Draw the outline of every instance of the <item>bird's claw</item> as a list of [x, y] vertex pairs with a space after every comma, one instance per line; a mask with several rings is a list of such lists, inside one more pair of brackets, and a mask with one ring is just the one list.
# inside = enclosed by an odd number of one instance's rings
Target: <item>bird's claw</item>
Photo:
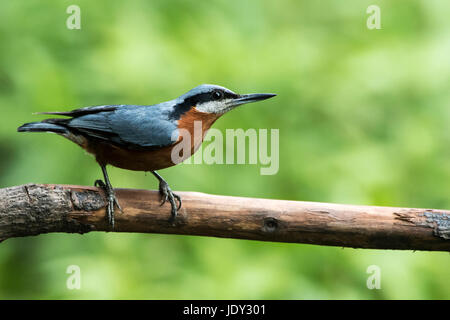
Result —
[[[169, 201], [171, 205], [171, 219], [169, 219], [173, 222], [177, 216], [177, 211], [181, 208], [182, 204], [182, 201], [179, 195], [173, 193], [169, 186], [165, 181], [161, 181], [159, 187], [159, 189], [162, 199], [160, 206], [164, 205], [167, 201]], [[176, 201], [178, 201], [178, 205], [177, 207]]]
[[101, 180], [99, 179], [94, 182], [94, 186], [97, 187], [104, 189], [106, 188], [106, 186], [104, 182]]
[[107, 207], [107, 215], [108, 221], [112, 229], [114, 229], [115, 223], [114, 215], [115, 207], [116, 206], [122, 212], [123, 212], [122, 208], [119, 203], [116, 197], [113, 189], [108, 187], [102, 180], [96, 180], [94, 184], [97, 187], [99, 187], [103, 189], [106, 194], [107, 200], [108, 200]]
[[177, 210], [180, 210], [181, 209], [182, 203], [181, 197], [176, 194], [173, 194], [174, 197], [178, 200], [179, 204], [177, 208]]

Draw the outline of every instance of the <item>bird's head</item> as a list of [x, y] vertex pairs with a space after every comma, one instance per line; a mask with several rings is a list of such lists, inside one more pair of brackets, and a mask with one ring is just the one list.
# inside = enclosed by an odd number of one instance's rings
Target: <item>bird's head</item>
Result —
[[240, 105], [253, 102], [264, 100], [275, 96], [275, 94], [260, 93], [252, 94], [245, 94], [241, 95], [223, 87], [215, 85], [203, 84], [192, 89], [185, 94], [179, 97], [179, 101], [187, 105], [194, 106], [198, 111], [206, 113], [217, 114], [223, 114], [231, 110]]

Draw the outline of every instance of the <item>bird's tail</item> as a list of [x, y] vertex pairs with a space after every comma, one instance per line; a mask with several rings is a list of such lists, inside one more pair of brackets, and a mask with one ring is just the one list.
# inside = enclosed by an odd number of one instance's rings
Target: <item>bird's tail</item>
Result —
[[62, 122], [58, 121], [63, 119], [48, 119], [41, 122], [39, 122], [27, 123], [21, 126], [16, 130], [19, 132], [51, 132], [59, 134], [64, 134], [68, 133], [68, 129], [64, 126], [63, 127]]

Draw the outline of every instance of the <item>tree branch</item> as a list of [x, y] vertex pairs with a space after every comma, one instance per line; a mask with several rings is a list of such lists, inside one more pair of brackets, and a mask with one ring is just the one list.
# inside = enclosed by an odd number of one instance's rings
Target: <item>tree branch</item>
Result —
[[[115, 191], [124, 212], [116, 211], [116, 223], [115, 232], [132, 232], [195, 235], [247, 239], [267, 241], [303, 243], [360, 248], [424, 250], [439, 251], [450, 251], [450, 211], [446, 210], [379, 207], [247, 198], [219, 196], [190, 192], [178, 192], [184, 201], [175, 225], [169, 224], [170, 210], [169, 203], [161, 207], [158, 191], [119, 189]], [[84, 233], [94, 231], [111, 231], [105, 216], [105, 200], [103, 190], [94, 187], [55, 185], [30, 185], [0, 189], [0, 241], [10, 238], [35, 235], [52, 232]]]

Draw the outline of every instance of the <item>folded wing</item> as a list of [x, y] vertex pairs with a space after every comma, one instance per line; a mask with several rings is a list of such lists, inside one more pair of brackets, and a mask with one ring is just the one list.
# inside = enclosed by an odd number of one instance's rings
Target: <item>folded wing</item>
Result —
[[118, 106], [105, 106], [85, 108], [63, 113], [51, 113], [55, 114], [74, 117], [71, 119], [64, 120], [67, 128], [77, 131], [86, 136], [126, 148], [136, 150], [167, 146], [173, 144], [178, 138], [178, 131], [176, 122], [169, 117], [169, 110], [166, 108], [161, 108], [157, 105], [151, 106], [137, 106], [122, 105]]

